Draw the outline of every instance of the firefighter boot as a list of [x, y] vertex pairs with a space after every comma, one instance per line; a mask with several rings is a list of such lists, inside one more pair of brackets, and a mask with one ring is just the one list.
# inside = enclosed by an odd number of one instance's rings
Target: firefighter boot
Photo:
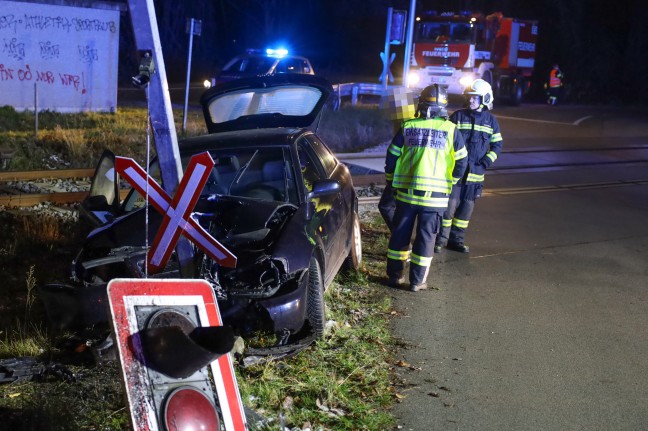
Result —
[[446, 247], [450, 250], [456, 251], [462, 253], [469, 253], [469, 247], [465, 245], [462, 243], [449, 242]]
[[411, 284], [410, 285], [410, 291], [415, 292], [419, 292], [417, 291], [423, 290], [428, 288], [426, 283], [424, 282], [425, 283]]
[[388, 287], [399, 289], [405, 284], [405, 277], [401, 276], [402, 277], [389, 277], [389, 278], [387, 283]]

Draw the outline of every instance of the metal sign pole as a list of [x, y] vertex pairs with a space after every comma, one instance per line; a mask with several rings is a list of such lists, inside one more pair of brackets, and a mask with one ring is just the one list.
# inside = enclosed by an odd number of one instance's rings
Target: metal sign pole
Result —
[[[150, 109], [150, 120], [156, 148], [164, 190], [173, 196], [182, 176], [182, 171], [175, 125], [173, 119], [173, 115], [161, 45], [153, 0], [129, 0], [128, 3], [137, 47], [140, 52], [151, 52], [155, 66], [155, 73], [150, 74], [150, 81], [148, 85], [148, 98], [154, 103], [149, 103]], [[187, 240], [181, 237], [176, 250], [180, 263], [181, 276], [188, 278], [193, 277], [193, 249]]]
[[182, 128], [183, 132], [186, 132], [186, 125], [188, 105], [190, 78], [191, 67], [192, 51], [193, 44], [194, 28], [195, 21], [193, 17], [190, 20], [189, 37], [189, 41], [188, 58], [187, 67], [186, 82], [185, 97], [183, 115], [183, 119]]
[[410, 5], [409, 17], [408, 21], [407, 30], [407, 36], [405, 45], [404, 62], [402, 84], [403, 86], [407, 87], [407, 77], [409, 73], [409, 68], [411, 60], [411, 56], [413, 39], [413, 35], [416, 12], [416, 0], [411, 0]]
[[391, 29], [393, 9], [392, 7], [388, 7], [388, 14], [386, 30], [385, 45], [385, 49], [381, 56], [383, 63], [383, 69], [381, 77], [381, 80], [383, 84], [383, 89], [386, 90], [388, 85], [389, 63], [389, 59], [391, 39]]

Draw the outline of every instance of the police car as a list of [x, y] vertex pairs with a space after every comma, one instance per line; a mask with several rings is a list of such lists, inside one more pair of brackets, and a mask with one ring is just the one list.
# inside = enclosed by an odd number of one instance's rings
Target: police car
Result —
[[281, 48], [279, 49], [267, 49], [263, 51], [255, 49], [249, 49], [243, 54], [237, 56], [232, 59], [226, 64], [218, 75], [210, 81], [205, 81], [205, 87], [210, 87], [216, 84], [242, 78], [270, 74], [279, 74], [286, 73], [305, 74], [314, 75], [314, 70], [308, 58], [294, 55], [290, 55], [286, 49]]

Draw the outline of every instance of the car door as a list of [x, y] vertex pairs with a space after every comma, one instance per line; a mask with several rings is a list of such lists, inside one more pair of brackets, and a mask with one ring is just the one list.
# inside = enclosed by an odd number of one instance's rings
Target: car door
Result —
[[[335, 275], [346, 255], [342, 254], [345, 248], [347, 228], [345, 224], [347, 216], [343, 199], [343, 192], [339, 192], [316, 199], [314, 213], [311, 223], [324, 244], [326, 257], [325, 268], [325, 283], [329, 283]], [[306, 190], [310, 191], [315, 181], [330, 179], [338, 163], [333, 156], [322, 151], [323, 145], [315, 135], [307, 134], [298, 141], [298, 149], [302, 174]]]
[[119, 177], [116, 172], [115, 167], [115, 155], [107, 149], [102, 155], [97, 165], [88, 196], [84, 200], [80, 206], [80, 214], [94, 226], [100, 226], [107, 223], [115, 218], [119, 214], [120, 200], [120, 194]]
[[348, 253], [351, 241], [353, 224], [353, 215], [355, 200], [355, 195], [349, 170], [344, 164], [340, 163], [327, 146], [314, 134], [311, 134], [306, 137], [310, 142], [322, 165], [329, 179], [334, 180], [339, 183], [340, 188], [334, 208], [336, 220], [336, 230], [339, 242], [336, 254], [339, 258], [338, 264], [341, 265]]

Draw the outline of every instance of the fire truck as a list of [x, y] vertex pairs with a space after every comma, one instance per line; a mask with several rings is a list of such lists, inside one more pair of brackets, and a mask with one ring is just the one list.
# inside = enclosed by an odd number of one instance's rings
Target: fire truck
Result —
[[530, 80], [534, 65], [538, 26], [537, 21], [508, 18], [497, 12], [487, 16], [477, 13], [464, 12], [460, 14], [448, 13], [426, 13], [417, 18], [414, 34], [410, 70], [407, 79], [408, 87], [419, 90], [434, 83], [447, 86], [449, 94], [462, 94], [464, 90], [474, 79], [481, 78], [489, 82], [492, 86], [495, 98], [506, 100], [514, 105], [518, 105], [530, 88]]

